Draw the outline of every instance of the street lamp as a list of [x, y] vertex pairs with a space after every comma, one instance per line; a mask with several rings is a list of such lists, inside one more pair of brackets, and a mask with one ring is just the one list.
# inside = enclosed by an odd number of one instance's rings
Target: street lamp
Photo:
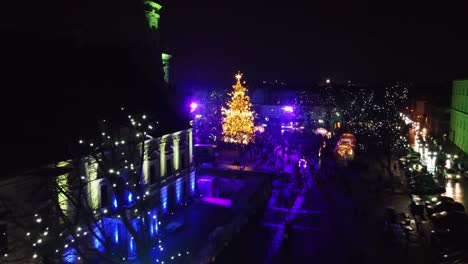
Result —
[[283, 109], [285, 112], [292, 113], [294, 110], [292, 106], [286, 106], [284, 107], [283, 108]]
[[191, 102], [190, 105], [190, 112], [192, 113], [198, 108], [198, 104], [195, 102]]

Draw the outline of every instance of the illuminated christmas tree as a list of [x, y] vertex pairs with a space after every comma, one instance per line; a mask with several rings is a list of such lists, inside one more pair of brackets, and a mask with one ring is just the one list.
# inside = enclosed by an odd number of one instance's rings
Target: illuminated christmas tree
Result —
[[242, 73], [238, 72], [235, 76], [238, 82], [233, 87], [234, 91], [228, 94], [231, 98], [231, 101], [227, 103], [228, 108], [222, 108], [223, 120], [222, 124], [224, 141], [230, 143], [234, 143], [246, 145], [253, 141], [254, 127], [253, 118], [254, 120], [254, 113], [251, 109], [252, 105], [249, 96], [245, 93], [249, 90], [241, 84]]

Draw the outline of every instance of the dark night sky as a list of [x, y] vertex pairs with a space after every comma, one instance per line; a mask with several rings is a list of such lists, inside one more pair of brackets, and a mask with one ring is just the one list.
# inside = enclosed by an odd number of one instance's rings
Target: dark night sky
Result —
[[[372, 4], [349, 1], [336, 2], [326, 1], [202, 1], [161, 0], [163, 7], [161, 23], [161, 35], [173, 58], [173, 80], [181, 96], [198, 89], [227, 89], [234, 82], [233, 75], [237, 70], [243, 71], [251, 88], [256, 82], [278, 80], [288, 83], [292, 87], [306, 87], [324, 78], [370, 82], [400, 80], [437, 85], [446, 88], [438, 90], [447, 94], [450, 81], [456, 78], [468, 78], [468, 42], [466, 8], [448, 1], [438, 1], [436, 5], [392, 1], [385, 5], [378, 1]], [[0, 160], [16, 165], [27, 164], [23, 159], [25, 149], [29, 158], [39, 163], [49, 159], [47, 153], [63, 153], [67, 142], [76, 138], [76, 133], [93, 126], [88, 125], [96, 112], [127, 101], [139, 106], [143, 100], [153, 108], [166, 109], [172, 89], [163, 90], [158, 84], [162, 73], [160, 66], [160, 50], [154, 47], [144, 14], [144, 4], [136, 0], [83, 0], [13, 1], [0, 2], [0, 51], [2, 99], [0, 111], [3, 115], [3, 123], [8, 124]]]
[[[205, 88], [230, 87], [233, 73], [239, 69], [244, 72], [250, 83], [265, 80], [271, 81], [277, 79], [292, 84], [308, 85], [312, 82], [328, 77], [336, 79], [350, 79], [363, 82], [402, 80], [415, 81], [425, 83], [447, 83], [453, 78], [468, 78], [468, 42], [466, 8], [461, 1], [437, 1], [433, 4], [429, 1], [389, 1], [384, 3], [380, 1], [260, 1], [246, 0], [228, 1], [210, 0], [190, 1], [160, 0], [163, 6], [161, 24], [162, 35], [173, 55], [174, 76], [178, 87], [183, 90]], [[137, 19], [139, 10], [132, 1], [116, 0], [95, 0], [69, 1], [58, 0], [40, 1], [6, 1], [12, 8], [0, 6], [0, 27], [4, 24], [40, 32], [65, 32], [70, 35], [75, 31], [91, 32], [92, 38], [102, 41], [138, 43], [142, 17]]]
[[450, 1], [439, 1], [432, 5], [428, 0], [420, 4], [406, 2], [389, 1], [386, 5], [377, 0], [372, 4], [353, 1], [240, 1], [165, 1], [162, 19], [163, 35], [167, 40], [174, 56], [174, 67], [178, 86], [183, 89], [213, 88], [231, 85], [233, 72], [239, 69], [245, 73], [250, 83], [263, 80], [280, 80], [291, 84], [307, 85], [322, 78], [349, 79], [367, 82], [377, 82], [399, 80], [413, 81], [423, 84], [445, 84], [455, 78], [468, 78], [468, 40], [466, 15], [464, 6], [455, 4]]

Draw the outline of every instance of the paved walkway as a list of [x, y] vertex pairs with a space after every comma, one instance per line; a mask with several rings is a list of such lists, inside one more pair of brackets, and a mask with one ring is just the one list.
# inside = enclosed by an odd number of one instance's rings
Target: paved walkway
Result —
[[[350, 194], [341, 181], [334, 182], [329, 179], [323, 179], [322, 187], [314, 183], [307, 191], [305, 184], [303, 191], [293, 198], [292, 209], [278, 204], [278, 197], [272, 196], [270, 203], [257, 227], [251, 230], [260, 230], [252, 233], [246, 233], [234, 243], [232, 247], [220, 256], [219, 263], [309, 263], [312, 259], [316, 263], [353, 263], [354, 259], [358, 260], [360, 256], [358, 252], [375, 252], [370, 243], [365, 242], [362, 230], [361, 220], [354, 216], [354, 200], [350, 199]], [[287, 216], [291, 221], [293, 231], [288, 234], [289, 240], [283, 240], [284, 230], [284, 222]], [[376, 257], [369, 253], [367, 258], [372, 259]], [[361, 250], [356, 250], [356, 244], [360, 245]], [[350, 175], [340, 175], [345, 178]], [[346, 184], [355, 184], [353, 181]], [[364, 259], [366, 254], [362, 253]]]
[[391, 193], [390, 189], [381, 188], [378, 196], [375, 191], [380, 184], [376, 175], [358, 168], [348, 168], [337, 172], [335, 177], [326, 178], [322, 177], [319, 182], [314, 182], [310, 189], [294, 198], [293, 209], [289, 215], [293, 218], [292, 224], [293, 230], [287, 241], [283, 240], [284, 228], [283, 223], [288, 211], [287, 207], [280, 204], [284, 198], [272, 196], [268, 207], [263, 215], [259, 215], [257, 220], [246, 229], [219, 258], [219, 263], [311, 263], [371, 263], [427, 263], [424, 258], [424, 253], [421, 248], [412, 248], [408, 250], [396, 247], [391, 247], [383, 241], [383, 214], [386, 206], [393, 206], [398, 211], [408, 213], [409, 197], [401, 190], [397, 190], [397, 194]]

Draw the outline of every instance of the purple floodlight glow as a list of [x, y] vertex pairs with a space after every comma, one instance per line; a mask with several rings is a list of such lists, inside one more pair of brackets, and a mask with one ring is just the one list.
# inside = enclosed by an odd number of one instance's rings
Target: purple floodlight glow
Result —
[[292, 113], [293, 111], [293, 107], [291, 106], [287, 106], [283, 107], [283, 110], [286, 112]]
[[197, 180], [199, 181], [197, 182], [211, 182], [214, 180], [212, 179], [201, 178]]
[[201, 199], [202, 201], [213, 204], [220, 206], [227, 207], [231, 207], [232, 203], [231, 199], [223, 198], [209, 197], [205, 197]]

